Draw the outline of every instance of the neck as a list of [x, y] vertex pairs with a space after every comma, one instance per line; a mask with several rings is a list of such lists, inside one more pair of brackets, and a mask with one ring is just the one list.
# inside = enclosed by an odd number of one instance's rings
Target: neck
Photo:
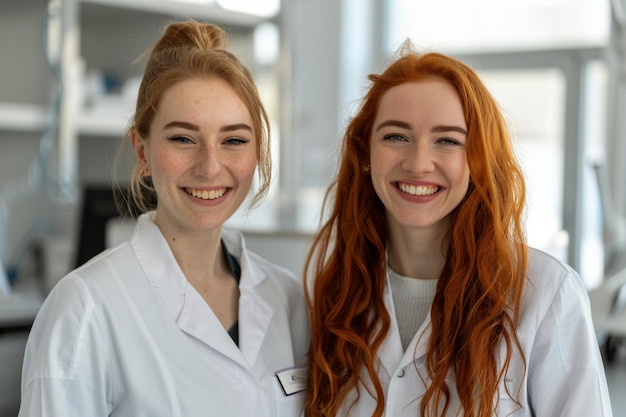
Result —
[[445, 263], [445, 253], [448, 245], [444, 241], [447, 231], [447, 227], [438, 229], [434, 228], [429, 229], [413, 230], [402, 227], [394, 228], [390, 226], [390, 233], [388, 245], [388, 266], [397, 273], [403, 276], [422, 279], [438, 279]]
[[157, 223], [168, 243], [176, 260], [188, 281], [195, 285], [199, 283], [207, 283], [214, 280], [230, 276], [227, 265], [222, 252], [221, 243], [221, 229], [206, 231], [186, 231], [182, 228], [173, 228]]
[[187, 280], [196, 290], [212, 310], [225, 329], [229, 329], [237, 322], [238, 316], [239, 289], [237, 283], [228, 267], [221, 245], [221, 227], [209, 230], [197, 230], [186, 228], [173, 224], [161, 224], [155, 220], [169, 244], [175, 258]]

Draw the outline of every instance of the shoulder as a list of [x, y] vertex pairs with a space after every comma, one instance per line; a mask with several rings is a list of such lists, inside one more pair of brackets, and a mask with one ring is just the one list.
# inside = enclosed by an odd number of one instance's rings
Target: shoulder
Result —
[[544, 291], [556, 291], [563, 285], [572, 285], [584, 289], [584, 284], [580, 276], [571, 266], [547, 253], [534, 248], [529, 248], [528, 253], [528, 261], [526, 275], [527, 279], [532, 286], [540, 288]]
[[[107, 300], [118, 299], [123, 290], [120, 286], [127, 285], [131, 278], [139, 276], [133, 272], [125, 258], [132, 259], [132, 251], [126, 243], [98, 255], [60, 279], [47, 296], [37, 316], [35, 326], [39, 322], [44, 326], [51, 322], [67, 320], [79, 323], [90, 323], [96, 319]], [[124, 274], [124, 279], [116, 279]]]
[[85, 333], [95, 333], [87, 339], [94, 340], [105, 335], [107, 326], [103, 318], [106, 314], [106, 310], [120, 305], [120, 296], [127, 291], [128, 282], [139, 275], [132, 272], [131, 263], [133, 258], [132, 251], [129, 245], [125, 243], [102, 253], [93, 258], [83, 265], [70, 272], [55, 285], [44, 301], [35, 319], [31, 333], [31, 338], [44, 344], [60, 343], [58, 350], [64, 350], [66, 346], [78, 346], [78, 341], [85, 342]]
[[83, 316], [91, 313], [95, 304], [91, 293], [83, 278], [73, 270], [58, 282], [47, 296], [38, 313], [35, 322], [35, 329], [40, 320], [52, 321], [56, 321], [59, 316], [69, 315], [76, 316]]
[[79, 277], [90, 287], [97, 283], [103, 284], [112, 282], [111, 276], [119, 274], [128, 275], [134, 275], [125, 273], [133, 266], [136, 265], [137, 261], [133, 248], [129, 242], [125, 242], [113, 248], [107, 250], [96, 256], [81, 266], [72, 271], [71, 275]]
[[248, 263], [249, 268], [260, 277], [264, 277], [261, 286], [267, 287], [274, 294], [290, 300], [296, 300], [297, 304], [304, 303], [304, 292], [302, 282], [297, 278], [295, 274], [283, 267], [252, 251], [246, 250]]
[[81, 266], [71, 271], [56, 284], [46, 298], [38, 316], [47, 316], [73, 312], [74, 313], [87, 314], [98, 304], [99, 292], [95, 289], [105, 284], [109, 285], [115, 280], [111, 279], [112, 275], [117, 274], [117, 269], [125, 267], [118, 262], [121, 258], [126, 257], [132, 252], [127, 244], [124, 244], [106, 251], [96, 256]]
[[273, 262], [253, 251], [246, 249], [247, 257], [250, 264], [252, 266], [256, 269], [263, 271], [272, 279], [274, 278], [281, 281], [293, 282], [297, 282], [295, 274], [284, 267]]
[[[557, 402], [562, 401], [593, 391], [597, 394], [604, 396], [599, 390], [598, 383], [603, 378], [602, 363], [598, 349], [597, 338], [593, 323], [587, 289], [580, 275], [566, 263], [540, 251], [532, 250], [529, 255], [528, 275], [529, 279], [524, 298], [518, 328], [519, 339], [524, 347], [529, 369], [528, 386], [544, 399], [535, 400], [534, 404], [538, 411], [544, 408], [542, 415], [553, 415], [552, 410], [545, 408], [551, 404], [558, 408]], [[590, 402], [587, 406], [592, 407], [597, 404]]]
[[564, 318], [568, 316], [568, 312], [574, 310], [585, 311], [589, 303], [587, 289], [580, 275], [569, 265], [542, 251], [530, 247], [526, 275], [527, 281], [522, 302], [522, 310], [527, 313], [535, 312], [537, 320], [550, 312]]

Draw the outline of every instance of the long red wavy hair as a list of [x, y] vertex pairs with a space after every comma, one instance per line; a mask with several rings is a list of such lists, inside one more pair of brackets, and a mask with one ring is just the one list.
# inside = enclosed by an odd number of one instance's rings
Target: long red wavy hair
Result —
[[[404, 83], [437, 77], [450, 83], [457, 91], [463, 107], [468, 130], [466, 153], [472, 181], [465, 200], [454, 210], [448, 240], [445, 265], [439, 278], [435, 297], [431, 310], [431, 335], [426, 356], [427, 390], [420, 403], [422, 416], [444, 416], [448, 410], [451, 388], [445, 381], [449, 371], [454, 372], [463, 413], [467, 417], [491, 417], [496, 406], [497, 390], [515, 351], [521, 352], [515, 330], [517, 325], [526, 269], [527, 251], [522, 223], [525, 203], [525, 186], [523, 175], [514, 155], [500, 109], [475, 72], [460, 61], [438, 53], [419, 54], [407, 43], [398, 57], [381, 75], [369, 75], [371, 83], [358, 112], [348, 125], [344, 137], [338, 176], [327, 192], [325, 204], [330, 211], [318, 233], [306, 261], [307, 301], [311, 312], [312, 342], [309, 358], [310, 386], [306, 409], [307, 417], [334, 416], [350, 391], [357, 389], [364, 372], [368, 374], [378, 403], [373, 416], [381, 416], [384, 411], [384, 393], [376, 372], [376, 355], [389, 330], [390, 318], [382, 296], [386, 285], [386, 245], [388, 233], [384, 207], [374, 191], [370, 177], [362, 169], [370, 160], [369, 147], [370, 134], [381, 97], [391, 88]], [[500, 362], [498, 353], [503, 346], [506, 353], [504, 361]]]

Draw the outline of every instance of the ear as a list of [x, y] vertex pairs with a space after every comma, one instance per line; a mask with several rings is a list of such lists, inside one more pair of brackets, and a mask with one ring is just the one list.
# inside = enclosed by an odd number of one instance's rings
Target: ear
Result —
[[149, 148], [145, 139], [138, 133], [136, 129], [132, 129], [130, 133], [130, 139], [137, 161], [138, 168], [143, 177], [149, 175], [149, 171], [150, 169], [148, 161], [149, 152]]

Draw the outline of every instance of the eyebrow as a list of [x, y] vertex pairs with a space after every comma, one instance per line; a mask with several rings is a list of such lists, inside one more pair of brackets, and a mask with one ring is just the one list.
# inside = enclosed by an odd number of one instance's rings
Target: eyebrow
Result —
[[[168, 123], [164, 127], [164, 129], [172, 128], [177, 127], [186, 129], [194, 131], [199, 131], [200, 127], [193, 123], [182, 121], [173, 121]], [[243, 123], [239, 123], [237, 124], [227, 125], [220, 128], [220, 132], [230, 132], [238, 130], [246, 130], [253, 133], [252, 127], [247, 124]]]
[[167, 123], [164, 127], [164, 129], [172, 128], [177, 127], [183, 128], [195, 131], [199, 131], [199, 126], [195, 124], [187, 122], [181, 121], [174, 121]]
[[408, 123], [402, 121], [394, 120], [388, 120], [381, 123], [376, 127], [376, 131], [378, 131], [385, 127], [389, 126], [393, 127], [397, 127], [409, 130], [413, 127]]
[[[388, 120], [381, 123], [376, 127], [376, 131], [378, 131], [385, 127], [391, 126], [392, 127], [397, 127], [408, 130], [412, 129], [412, 125], [406, 122], [397, 120]], [[452, 131], [467, 135], [467, 131], [463, 128], [458, 126], [450, 125], [440, 125], [432, 128], [432, 132], [437, 132], [439, 133], [444, 132], [448, 132]]]
[[221, 133], [222, 132], [229, 132], [239, 130], [246, 130], [252, 133], [253, 131], [252, 127], [247, 124], [243, 123], [240, 123], [238, 124], [227, 125], [220, 128]]
[[433, 127], [432, 132], [448, 132], [452, 131], [460, 133], [464, 135], [467, 135], [467, 130], [463, 128], [458, 126], [448, 125], [443, 125], [441, 126], [437, 126]]

